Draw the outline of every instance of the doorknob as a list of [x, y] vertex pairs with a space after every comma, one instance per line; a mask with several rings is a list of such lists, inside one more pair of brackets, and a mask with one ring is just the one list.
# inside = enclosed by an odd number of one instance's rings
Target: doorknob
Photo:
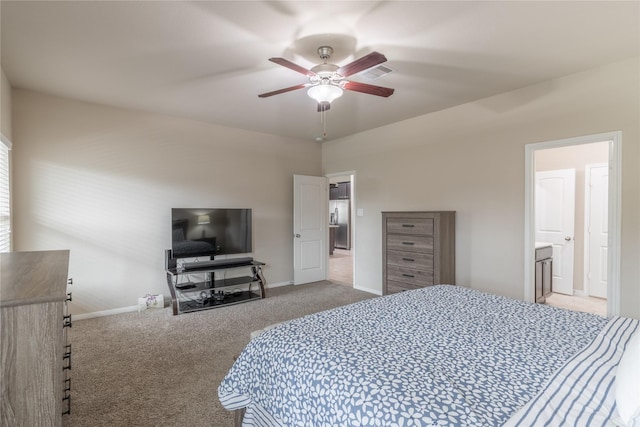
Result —
[[299, 234], [295, 234], [296, 239], [297, 238], [300, 238], [302, 236]]
[[567, 242], [572, 240], [573, 239], [569, 236], [567, 236], [563, 239], [566, 241], [567, 241]]

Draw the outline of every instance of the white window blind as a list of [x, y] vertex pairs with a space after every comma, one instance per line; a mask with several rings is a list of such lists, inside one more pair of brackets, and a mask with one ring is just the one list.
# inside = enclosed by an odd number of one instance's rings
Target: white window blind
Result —
[[10, 191], [9, 151], [11, 147], [11, 144], [3, 135], [0, 144], [0, 252], [9, 252], [11, 248], [11, 234], [11, 224]]

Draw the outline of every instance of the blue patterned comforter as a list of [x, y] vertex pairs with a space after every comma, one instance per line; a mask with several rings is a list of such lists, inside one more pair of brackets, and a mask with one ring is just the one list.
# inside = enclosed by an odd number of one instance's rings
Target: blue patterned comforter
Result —
[[441, 285], [368, 300], [287, 322], [258, 336], [248, 344], [219, 387], [219, 399], [228, 410], [246, 408], [245, 425], [270, 427], [279, 426], [329, 427], [342, 426], [495, 426], [504, 424], [513, 413], [534, 397], [555, 371], [574, 355], [590, 344], [607, 322], [603, 317], [518, 301], [457, 286]]

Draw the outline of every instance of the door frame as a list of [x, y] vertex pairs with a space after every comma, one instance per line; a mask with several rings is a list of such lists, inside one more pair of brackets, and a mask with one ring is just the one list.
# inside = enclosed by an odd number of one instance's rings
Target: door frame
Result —
[[535, 255], [535, 229], [534, 225], [535, 213], [534, 195], [535, 177], [535, 154], [537, 150], [600, 142], [609, 142], [608, 220], [609, 235], [608, 244], [609, 248], [607, 274], [608, 287], [607, 292], [607, 316], [620, 315], [620, 264], [621, 242], [621, 175], [622, 131], [614, 131], [605, 133], [527, 144], [525, 146], [525, 189], [524, 276], [524, 301], [534, 302], [535, 296], [534, 288], [535, 284], [535, 273], [534, 269]]
[[[357, 189], [356, 182], [356, 171], [352, 170], [350, 171], [346, 171], [326, 174], [324, 175], [330, 182], [330, 178], [344, 176], [351, 176], [351, 186], [350, 190], [351, 192], [350, 199], [351, 207], [350, 212], [351, 230], [351, 243], [352, 265], [352, 286], [354, 289], [358, 289], [356, 279], [357, 275], [356, 268], [356, 243], [357, 239], [356, 216], [356, 210], [355, 197]], [[326, 264], [327, 272], [326, 277], [329, 278], [329, 258]], [[327, 192], [327, 204], [329, 199], [329, 195]]]

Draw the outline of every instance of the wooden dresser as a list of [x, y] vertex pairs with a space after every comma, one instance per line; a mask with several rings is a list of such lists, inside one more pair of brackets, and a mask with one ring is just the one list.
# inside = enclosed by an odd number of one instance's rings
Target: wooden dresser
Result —
[[0, 426], [61, 426], [63, 413], [70, 409], [70, 380], [66, 378], [70, 365], [71, 350], [66, 341], [66, 326], [70, 326], [70, 316], [66, 316], [66, 301], [71, 296], [67, 294], [69, 250], [58, 251], [0, 253], [0, 345], [1, 355], [0, 378]]
[[437, 284], [455, 284], [455, 211], [416, 212], [382, 212], [383, 250], [383, 294], [390, 294]]

